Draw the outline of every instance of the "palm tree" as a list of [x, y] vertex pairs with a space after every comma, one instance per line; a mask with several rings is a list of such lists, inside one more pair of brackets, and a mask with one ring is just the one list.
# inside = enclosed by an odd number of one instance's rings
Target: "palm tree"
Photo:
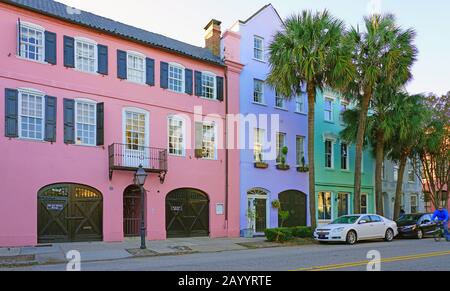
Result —
[[270, 57], [269, 61], [271, 69], [267, 82], [282, 96], [289, 99], [302, 94], [302, 88], [306, 84], [308, 99], [308, 151], [309, 173], [309, 199], [312, 227], [316, 227], [315, 171], [314, 160], [314, 118], [317, 89], [322, 90], [325, 86], [336, 87], [343, 86], [344, 79], [338, 78], [345, 73], [351, 74], [351, 59], [350, 50], [346, 46], [343, 38], [344, 26], [343, 22], [331, 16], [328, 11], [313, 13], [309, 11], [304, 11], [300, 14], [294, 15], [286, 19], [283, 29], [276, 34], [270, 46]]
[[401, 199], [403, 191], [403, 186], [404, 176], [408, 160], [413, 155], [413, 149], [420, 143], [420, 138], [423, 134], [424, 123], [427, 119], [427, 112], [423, 103], [424, 96], [420, 95], [415, 95], [401, 94], [397, 100], [394, 112], [395, 125], [395, 134], [389, 147], [389, 158], [394, 161], [398, 162], [399, 168], [395, 198], [394, 215], [394, 220], [396, 220], [400, 217], [401, 205]]
[[413, 44], [416, 33], [413, 29], [408, 29], [404, 30], [397, 26], [394, 16], [389, 14], [384, 16], [378, 15], [374, 15], [364, 19], [366, 31], [361, 33], [358, 28], [353, 27], [347, 34], [347, 39], [351, 43], [353, 48], [352, 53], [353, 64], [357, 73], [354, 81], [348, 83], [349, 85], [346, 89], [346, 93], [359, 101], [360, 113], [358, 124], [356, 143], [355, 180], [354, 202], [355, 212], [360, 212], [361, 176], [361, 168], [364, 139], [366, 129], [369, 106], [373, 98], [376, 87], [381, 84], [398, 88], [403, 85], [411, 79], [411, 69], [413, 64], [416, 59], [417, 49]]

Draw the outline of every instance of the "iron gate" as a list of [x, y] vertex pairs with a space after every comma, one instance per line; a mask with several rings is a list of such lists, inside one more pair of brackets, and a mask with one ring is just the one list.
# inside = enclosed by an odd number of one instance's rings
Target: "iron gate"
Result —
[[136, 237], [140, 235], [141, 213], [141, 196], [139, 187], [134, 186], [130, 186], [125, 190], [124, 197], [124, 205], [123, 203], [124, 211], [124, 233], [125, 237]]

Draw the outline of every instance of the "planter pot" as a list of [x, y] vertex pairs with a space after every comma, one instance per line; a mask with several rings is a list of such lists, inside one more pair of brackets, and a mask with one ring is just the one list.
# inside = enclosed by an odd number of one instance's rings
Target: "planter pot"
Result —
[[275, 167], [279, 170], [286, 171], [290, 169], [290, 166], [288, 165], [282, 165], [280, 164]]
[[297, 167], [297, 171], [302, 173], [306, 173], [309, 172], [309, 167]]
[[255, 164], [254, 162], [254, 167], [260, 169], [267, 169], [269, 165], [267, 163], [261, 162], [256, 162]]
[[247, 238], [253, 238], [254, 236], [254, 230], [252, 229], [245, 229], [241, 231], [242, 233], [242, 237]]

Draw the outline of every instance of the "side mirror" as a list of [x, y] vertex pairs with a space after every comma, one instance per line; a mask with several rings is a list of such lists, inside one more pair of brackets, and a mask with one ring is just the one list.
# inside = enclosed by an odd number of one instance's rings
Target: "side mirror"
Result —
[[360, 219], [359, 224], [365, 224], [368, 222], [365, 220], [361, 220]]

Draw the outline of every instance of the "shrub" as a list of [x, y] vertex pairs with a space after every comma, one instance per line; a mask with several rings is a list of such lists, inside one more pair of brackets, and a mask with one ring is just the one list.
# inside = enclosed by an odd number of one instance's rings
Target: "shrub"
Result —
[[266, 237], [268, 241], [273, 242], [277, 242], [281, 243], [289, 241], [293, 239], [294, 238], [309, 238], [313, 236], [313, 232], [311, 228], [309, 227], [305, 227], [299, 226], [301, 227], [285, 228], [280, 228], [266, 229], [265, 232]]
[[300, 227], [295, 227], [292, 232], [294, 237], [303, 238], [309, 238], [313, 236], [313, 232], [311, 228], [310, 227], [298, 226]]

